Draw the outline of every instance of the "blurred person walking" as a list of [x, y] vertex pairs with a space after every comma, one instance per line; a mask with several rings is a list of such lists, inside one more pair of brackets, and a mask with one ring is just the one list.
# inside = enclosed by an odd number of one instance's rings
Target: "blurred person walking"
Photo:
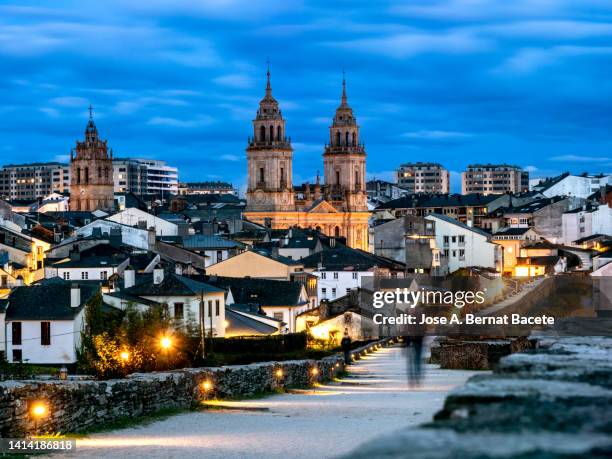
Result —
[[350, 354], [352, 341], [349, 335], [348, 330], [349, 329], [345, 328], [343, 339], [341, 341], [341, 346], [344, 353], [344, 357], [345, 365], [351, 364], [352, 363]]

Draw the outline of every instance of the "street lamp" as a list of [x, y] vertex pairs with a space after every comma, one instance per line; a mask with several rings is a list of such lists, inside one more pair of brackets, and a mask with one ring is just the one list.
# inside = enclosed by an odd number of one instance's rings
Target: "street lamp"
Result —
[[280, 367], [279, 369], [277, 369], [275, 373], [277, 378], [279, 378], [279, 379], [283, 377], [283, 371]]
[[38, 421], [42, 418], [47, 415], [48, 410], [46, 404], [42, 402], [35, 402], [32, 406], [30, 412], [31, 416], [34, 420], [34, 431], [35, 435], [38, 435]]
[[123, 351], [120, 353], [120, 357], [122, 361], [127, 362], [129, 360], [130, 356], [129, 352], [125, 351]]
[[210, 391], [212, 388], [212, 383], [209, 381], [204, 381], [202, 384], [202, 389], [206, 392]]
[[161, 338], [160, 344], [162, 348], [162, 349], [167, 350], [172, 346], [172, 341], [169, 337], [165, 336]]

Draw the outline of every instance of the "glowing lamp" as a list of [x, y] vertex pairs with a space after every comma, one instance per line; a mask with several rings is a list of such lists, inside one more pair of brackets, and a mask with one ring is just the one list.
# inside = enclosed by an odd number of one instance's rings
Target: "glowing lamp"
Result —
[[120, 356], [121, 360], [125, 361], [129, 360], [130, 356], [129, 352], [125, 351], [124, 351], [120, 353]]
[[277, 369], [275, 373], [277, 378], [281, 378], [283, 377], [283, 373], [282, 369], [278, 368], [280, 369]]
[[168, 349], [171, 347], [172, 343], [171, 339], [168, 337], [163, 337], [160, 343], [162, 348], [164, 349]]
[[47, 409], [45, 405], [41, 403], [38, 403], [34, 405], [32, 409], [32, 413], [36, 418], [40, 418], [46, 415], [47, 413]]
[[314, 367], [316, 368], [312, 368], [311, 372], [313, 376], [317, 376], [319, 372], [318, 368]]
[[212, 383], [209, 381], [204, 381], [202, 384], [202, 388], [204, 391], [208, 391], [212, 389]]

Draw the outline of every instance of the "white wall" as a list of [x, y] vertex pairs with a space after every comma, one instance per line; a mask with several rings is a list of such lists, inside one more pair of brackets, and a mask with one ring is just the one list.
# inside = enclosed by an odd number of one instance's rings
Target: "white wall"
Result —
[[35, 364], [70, 364], [76, 362], [76, 350], [80, 343], [80, 334], [82, 327], [84, 310], [83, 308], [75, 320], [55, 321], [51, 321], [50, 329], [51, 333], [51, 344], [48, 346], [41, 346], [41, 321], [20, 321], [22, 324], [22, 344], [13, 346], [12, 343], [12, 327], [11, 322], [7, 322], [7, 359], [12, 362], [13, 349], [22, 349], [22, 357], [24, 362]]
[[[426, 219], [435, 221], [436, 225], [436, 245], [441, 251], [442, 255], [446, 249], [450, 253], [446, 258], [448, 264], [449, 272], [451, 273], [461, 268], [470, 267], [485, 267], [497, 269], [501, 267], [501, 246], [487, 241], [487, 237], [474, 231], [443, 220], [430, 215]], [[449, 236], [449, 240], [448, 247], [444, 245], [444, 236]], [[459, 238], [462, 234], [464, 237], [464, 245], [460, 245]], [[461, 260], [461, 250], [465, 252]], [[455, 242], [453, 242], [453, 236], [455, 236]], [[496, 251], [498, 257], [496, 260]]]
[[155, 216], [136, 208], [128, 208], [116, 214], [106, 218], [106, 220], [115, 222], [132, 227], [139, 225], [142, 221], [146, 223], [142, 224], [148, 229], [152, 228], [155, 230], [156, 236], [174, 236], [178, 235], [178, 225]]
[[[87, 280], [104, 280], [110, 278], [115, 273], [122, 274], [124, 269], [129, 264], [129, 259], [127, 259], [116, 267], [110, 266], [105, 266], [84, 268], [74, 267], [73, 268], [49, 267], [45, 267], [45, 274], [47, 278], [58, 277], [63, 279], [72, 281]], [[101, 276], [104, 271], [106, 273], [106, 277]], [[64, 277], [66, 272], [69, 277]], [[83, 273], [86, 273], [86, 277], [83, 277]]]
[[612, 209], [605, 204], [603, 204], [593, 211], [583, 211], [571, 213], [566, 213], [562, 215], [562, 243], [569, 244], [578, 239], [596, 234], [612, 235]]
[[265, 306], [261, 309], [270, 317], [274, 317], [275, 313], [282, 314], [282, 321], [286, 324], [281, 327], [281, 333], [296, 333], [296, 319], [298, 315], [305, 311], [309, 309], [309, 305], [307, 303], [306, 305], [297, 307], [277, 306]]
[[[332, 300], [343, 296], [347, 294], [347, 289], [354, 289], [362, 286], [362, 277], [373, 277], [374, 273], [370, 271], [313, 271], [312, 274], [318, 277], [317, 288], [317, 294], [319, 302], [323, 299]], [[334, 296], [333, 289], [337, 289]]]
[[612, 182], [612, 176], [605, 176], [601, 178], [589, 177], [585, 177], [569, 175], [542, 193], [547, 197], [560, 196], [565, 195], [586, 198], [595, 192], [599, 190], [601, 186]]
[[112, 221], [104, 220], [96, 220], [74, 231], [78, 235], [83, 235], [84, 237], [91, 236], [94, 228], [101, 228], [102, 233], [110, 233], [110, 228], [119, 228], [121, 231], [122, 243], [140, 249], [149, 250], [151, 245], [155, 243], [154, 238], [149, 236], [149, 231], [145, 229], [141, 229], [120, 224]]

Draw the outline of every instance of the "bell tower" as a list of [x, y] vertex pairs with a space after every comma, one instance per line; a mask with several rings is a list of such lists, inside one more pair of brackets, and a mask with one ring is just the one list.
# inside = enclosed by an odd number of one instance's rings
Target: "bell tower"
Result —
[[86, 128], [84, 141], [76, 141], [76, 155], [71, 151], [70, 159], [71, 174], [70, 197], [70, 210], [77, 211], [93, 211], [99, 209], [111, 209], [114, 204], [114, 190], [112, 156], [112, 151], [109, 157], [107, 141], [99, 138], [97, 129], [93, 120], [92, 107], [89, 107], [90, 115]]
[[360, 141], [359, 134], [359, 127], [354, 116], [352, 108], [348, 105], [346, 91], [346, 82], [343, 76], [341, 103], [336, 110], [330, 130], [330, 138], [323, 155], [324, 160], [325, 198], [336, 205], [343, 201], [343, 207], [349, 211], [360, 211], [367, 210], [367, 200], [365, 186], [365, 170], [366, 154], [364, 146]]
[[253, 136], [248, 138], [247, 154], [248, 168], [247, 211], [286, 211], [295, 210], [292, 176], [292, 161], [293, 151], [290, 139], [286, 135], [285, 121], [283, 117], [277, 101], [272, 95], [269, 66], [268, 65], [265, 96], [260, 102], [256, 117], [253, 121]]

